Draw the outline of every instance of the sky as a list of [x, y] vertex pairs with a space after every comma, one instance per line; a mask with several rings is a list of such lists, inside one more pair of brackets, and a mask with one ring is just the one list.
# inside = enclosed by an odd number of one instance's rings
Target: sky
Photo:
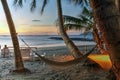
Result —
[[[37, 0], [37, 7], [32, 13], [30, 10], [30, 5], [32, 0], [26, 0], [26, 3], [25, 1], [22, 8], [18, 6], [13, 5], [13, 1], [15, 0], [7, 0], [10, 10], [15, 26], [17, 33], [21, 35], [41, 35], [54, 34], [58, 34], [58, 29], [55, 24], [55, 20], [57, 19], [57, 15], [56, 0], [49, 0], [49, 2], [45, 8], [43, 15], [40, 15], [40, 11], [43, 1], [44, 0]], [[76, 6], [68, 2], [68, 0], [62, 0], [63, 15], [77, 16], [80, 12], [81, 11], [80, 6]], [[9, 31], [8, 27], [4, 13], [3, 8], [1, 2], [0, 3], [0, 35], [8, 35], [10, 34]], [[77, 32], [72, 31], [72, 33], [76, 33]]]

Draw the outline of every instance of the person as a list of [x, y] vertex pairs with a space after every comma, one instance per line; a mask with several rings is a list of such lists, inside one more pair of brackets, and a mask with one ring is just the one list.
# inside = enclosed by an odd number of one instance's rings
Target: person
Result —
[[1, 54], [3, 57], [4, 58], [9, 57], [9, 53], [10, 53], [9, 49], [6, 44], [2, 50], [1, 49]]

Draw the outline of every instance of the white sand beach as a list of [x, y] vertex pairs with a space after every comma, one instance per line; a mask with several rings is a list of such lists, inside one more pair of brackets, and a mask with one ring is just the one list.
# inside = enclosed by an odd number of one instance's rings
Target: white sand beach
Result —
[[[105, 78], [107, 74], [108, 76], [108, 71], [106, 71], [100, 68], [95, 68], [88, 66], [83, 66], [83, 64], [84, 62], [74, 65], [65, 67], [57, 67], [49, 65], [46, 64], [41, 61], [31, 61], [33, 60], [28, 61], [24, 61], [25, 68], [29, 69], [31, 72], [32, 73], [21, 74], [11, 73], [11, 70], [15, 69], [14, 68], [14, 58], [12, 57], [8, 58], [0, 58], [0, 80], [103, 80], [104, 76]], [[47, 57], [48, 57], [58, 61], [65, 61], [70, 59], [72, 58], [68, 56], [70, 54], [68, 54], [69, 52], [63, 49], [66, 49], [63, 47], [53, 47], [47, 48], [49, 47], [45, 48], [45, 47], [43, 48], [38, 49], [41, 51], [43, 50], [43, 52], [46, 51], [47, 55], [46, 53]], [[53, 54], [55, 54], [55, 57], [52, 57]], [[66, 55], [67, 54], [67, 57]]]

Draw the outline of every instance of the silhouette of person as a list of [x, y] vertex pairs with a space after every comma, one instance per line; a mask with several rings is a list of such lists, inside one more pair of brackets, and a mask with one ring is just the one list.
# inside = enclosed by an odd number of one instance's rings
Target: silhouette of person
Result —
[[8, 57], [9, 57], [9, 49], [6, 44], [2, 50], [2, 52], [3, 58]]

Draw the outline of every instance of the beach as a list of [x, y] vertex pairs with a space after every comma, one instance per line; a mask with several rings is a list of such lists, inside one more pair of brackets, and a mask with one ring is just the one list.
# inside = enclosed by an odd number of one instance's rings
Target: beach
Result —
[[[102, 78], [104, 78], [108, 75], [108, 71], [107, 71], [103, 69], [99, 66], [95, 66], [94, 64], [87, 64], [86, 61], [82, 61], [81, 63], [73, 65], [68, 66], [64, 66], [60, 67], [52, 65], [47, 64], [37, 58], [37, 57], [34, 53], [35, 50], [38, 54], [43, 55], [47, 58], [49, 58], [49, 59], [61, 62], [66, 61], [72, 60], [73, 58], [64, 43], [63, 40], [60, 40], [50, 39], [51, 36], [43, 36], [39, 35], [41, 36], [23, 36], [19, 37], [20, 47], [21, 50], [27, 48], [31, 49], [30, 50], [30, 58], [26, 59], [24, 57], [24, 64], [25, 68], [29, 69], [31, 72], [32, 73], [27, 73], [21, 74], [13, 73], [12, 70], [15, 69], [13, 49], [12, 44], [10, 38], [10, 36], [0, 36], [0, 39], [2, 47], [5, 45], [3, 44], [7, 44], [10, 50], [11, 55], [10, 56], [9, 58], [0, 58], [0, 80], [105, 80]], [[91, 41], [81, 41], [77, 40], [79, 41], [74, 41], [75, 43], [78, 47], [80, 51], [84, 54], [88, 52], [90, 50], [95, 46], [95, 42]], [[96, 49], [91, 53], [98, 53], [100, 52]], [[29, 45], [27, 46], [23, 41], [22, 43], [21, 38], [25, 40], [24, 41]], [[1, 42], [4, 41], [4, 43]]]
[[[5, 75], [2, 75], [0, 79], [3, 80], [103, 80], [103, 79], [108, 73], [105, 71], [100, 69], [96, 70], [95, 70], [92, 68], [86, 66], [82, 66], [82, 64], [80, 64], [76, 65], [63, 68], [59, 68], [52, 66], [47, 65], [43, 66], [40, 62], [36, 61], [37, 62], [24, 62], [26, 68], [28, 68], [31, 72], [32, 73], [21, 74], [9, 73]], [[6, 70], [5, 68], [3, 73], [7, 71], [7, 68]]]
[[[1, 58], [0, 61], [1, 65], [0, 66], [0, 80], [104, 80], [102, 79], [108, 75], [108, 71], [104, 70], [99, 67], [92, 67], [83, 65], [84, 63], [84, 61], [78, 64], [72, 65], [73, 66], [68, 66], [60, 67], [46, 64], [42, 61], [30, 60], [24, 61], [24, 64], [25, 68], [29, 69], [32, 72], [30, 73], [21, 74], [13, 73], [10, 71], [14, 69], [14, 57], [11, 57], [7, 58]], [[56, 47], [47, 47], [39, 48], [38, 50], [40, 55], [44, 52], [46, 53], [46, 57], [53, 60], [60, 61], [67, 61], [73, 59], [72, 57], [68, 57], [70, 56], [69, 52], [65, 46], [58, 46]], [[52, 55], [56, 54], [55, 55], [55, 56]], [[92, 46], [91, 47], [92, 49]]]

